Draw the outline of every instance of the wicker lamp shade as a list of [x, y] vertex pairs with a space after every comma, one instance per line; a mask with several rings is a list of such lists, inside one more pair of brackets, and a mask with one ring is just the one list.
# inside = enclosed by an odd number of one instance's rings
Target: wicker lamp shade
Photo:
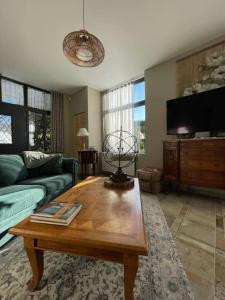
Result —
[[99, 39], [85, 30], [81, 30], [79, 31], [75, 31], [68, 34], [65, 38], [63, 42], [63, 50], [65, 55], [69, 61], [76, 65], [83, 67], [94, 67], [98, 65], [103, 61], [105, 53], [104, 48], [102, 44]]

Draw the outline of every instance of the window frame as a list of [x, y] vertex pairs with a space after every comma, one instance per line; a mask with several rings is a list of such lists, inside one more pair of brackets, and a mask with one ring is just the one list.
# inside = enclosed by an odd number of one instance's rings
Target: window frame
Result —
[[[13, 79], [3, 76], [0, 73], [0, 103], [3, 104], [9, 108], [10, 111], [10, 107], [16, 107], [25, 110], [26, 116], [26, 121], [25, 119], [26, 125], [26, 148], [29, 149], [31, 148], [29, 142], [29, 112], [39, 113], [43, 115], [44, 115], [44, 119], [45, 126], [44, 130], [46, 134], [47, 125], [46, 116], [46, 115], [50, 115], [51, 117], [51, 111], [47, 110], [38, 109], [38, 108], [29, 107], [28, 104], [28, 88], [30, 88], [49, 94], [51, 94], [51, 92], [41, 88]], [[2, 88], [1, 84], [2, 79], [18, 84], [22, 85], [23, 87], [24, 101], [24, 105], [20, 105], [11, 103], [7, 103], [2, 101]], [[15, 139], [13, 130], [13, 126], [12, 129], [12, 144], [9, 145], [14, 145], [15, 143]], [[47, 147], [46, 146], [46, 140], [44, 140], [44, 147], [43, 151], [46, 151]], [[12, 118], [12, 123], [13, 121], [13, 115], [9, 114]], [[3, 146], [7, 144], [5, 144], [1, 144], [0, 146]]]

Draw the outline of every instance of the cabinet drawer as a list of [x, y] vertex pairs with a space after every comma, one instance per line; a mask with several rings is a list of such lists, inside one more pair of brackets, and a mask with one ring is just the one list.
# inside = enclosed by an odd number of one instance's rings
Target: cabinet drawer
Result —
[[205, 171], [224, 172], [225, 170], [225, 162], [223, 161], [211, 161], [193, 160], [181, 160], [181, 167], [182, 171], [189, 171], [187, 170], [194, 171], [203, 171], [201, 170]]
[[225, 181], [223, 180], [210, 180], [210, 181], [205, 179], [199, 178], [182, 177], [181, 179], [181, 183], [184, 184], [190, 185], [201, 186], [208, 188], [212, 188], [225, 189]]
[[174, 148], [178, 149], [178, 147], [179, 141], [173, 140], [175, 141], [164, 141], [163, 144], [164, 149], [169, 149]]
[[213, 148], [211, 149], [220, 148], [225, 149], [225, 139], [218, 140], [214, 139], [204, 140], [196, 140], [198, 139], [190, 141], [181, 141], [181, 148], [193, 148], [191, 149], [197, 148], [195, 149], [200, 148], [207, 149]]
[[224, 172], [219, 172], [207, 171], [201, 170], [203, 171], [189, 170], [185, 170], [181, 169], [181, 180], [185, 178], [187, 178], [197, 180], [204, 180], [209, 182], [209, 186], [212, 181], [220, 181], [225, 183], [225, 176]]
[[181, 160], [184, 161], [191, 160], [212, 161], [219, 161], [224, 164], [225, 160], [225, 150], [219, 149], [188, 149], [184, 148], [186, 149], [181, 149], [180, 156]]

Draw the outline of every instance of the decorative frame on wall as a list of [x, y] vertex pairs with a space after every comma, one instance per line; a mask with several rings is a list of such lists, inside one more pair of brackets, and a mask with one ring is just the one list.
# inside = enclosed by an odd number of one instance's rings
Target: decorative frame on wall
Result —
[[205, 91], [225, 86], [225, 41], [215, 45], [198, 52], [179, 60], [176, 62], [177, 80], [177, 93], [178, 97], [183, 96], [190, 95], [196, 93]]

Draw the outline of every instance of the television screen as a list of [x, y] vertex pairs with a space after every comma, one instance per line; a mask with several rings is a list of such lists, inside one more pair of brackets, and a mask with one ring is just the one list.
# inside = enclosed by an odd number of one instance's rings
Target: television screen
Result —
[[167, 126], [168, 134], [181, 134], [190, 133], [194, 132], [193, 123], [192, 116], [193, 118], [192, 109], [192, 103], [191, 99], [188, 99], [191, 97], [183, 97], [183, 99], [176, 99], [168, 101], [167, 102]]
[[167, 101], [167, 133], [172, 135], [175, 134], [184, 134], [207, 131], [216, 132], [220, 132], [225, 131], [225, 87], [204, 92]]

